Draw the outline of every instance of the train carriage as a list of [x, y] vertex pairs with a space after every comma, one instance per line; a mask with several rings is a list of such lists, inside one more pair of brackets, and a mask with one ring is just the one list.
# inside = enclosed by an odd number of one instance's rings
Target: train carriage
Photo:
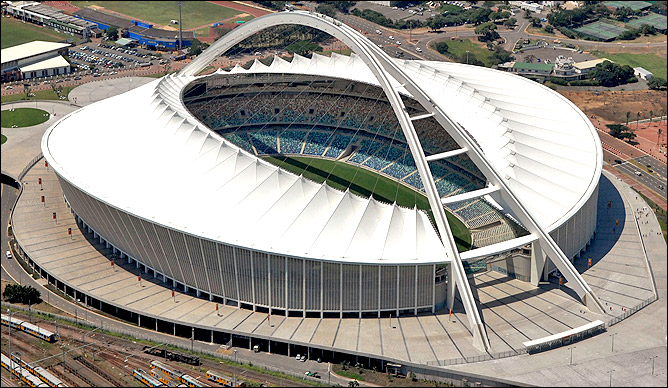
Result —
[[138, 369], [133, 370], [133, 376], [140, 381], [150, 387], [160, 387], [167, 386], [167, 385], [155, 378], [150, 375], [144, 371], [140, 369]]
[[43, 340], [52, 343], [56, 341], [55, 334], [45, 329], [26, 321], [17, 318], [11, 317], [8, 315], [2, 314], [1, 320], [3, 325], [7, 325], [14, 329], [18, 330], [23, 331]]

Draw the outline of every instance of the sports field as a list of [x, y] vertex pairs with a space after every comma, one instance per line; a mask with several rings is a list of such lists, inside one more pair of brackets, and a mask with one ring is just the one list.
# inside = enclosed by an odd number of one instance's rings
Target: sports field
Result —
[[2, 112], [1, 119], [1, 126], [4, 128], [10, 128], [14, 126], [21, 127], [28, 127], [43, 123], [49, 119], [50, 115], [46, 111], [33, 108], [18, 108], [13, 111], [7, 110]]
[[19, 20], [7, 17], [3, 17], [0, 26], [0, 44], [2, 49], [37, 40], [53, 42], [63, 41], [69, 38], [72, 38], [72, 36], [57, 32], [52, 29], [40, 27], [29, 23], [24, 23]]
[[[310, 157], [293, 157], [280, 156], [276, 157], [264, 157], [264, 159], [289, 171], [317, 182], [327, 181], [328, 185], [341, 190], [349, 188], [351, 192], [366, 197], [372, 196], [378, 200], [389, 203], [397, 202], [400, 206], [411, 208], [415, 206], [426, 211], [431, 214], [430, 207], [426, 196], [389, 178], [360, 167], [342, 162]], [[458, 218], [446, 211], [447, 215], [459, 252], [470, 249], [471, 241], [471, 235], [468, 229]]]
[[643, 24], [646, 24], [654, 27], [660, 30], [666, 30], [668, 18], [666, 16], [653, 13], [649, 14], [649, 15], [635, 19], [626, 24], [636, 28], [641, 28]]
[[[74, 6], [82, 8], [91, 6], [100, 7], [110, 11], [116, 12], [131, 18], [137, 18], [154, 24], [166, 26], [170, 25], [170, 20], [174, 19], [179, 20], [179, 10], [176, 1], [71, 1]], [[226, 20], [243, 12], [219, 5], [203, 1], [184, 1], [182, 8], [182, 20], [184, 29], [189, 29]], [[176, 28], [179, 25], [171, 25]]]
[[625, 30], [624, 28], [608, 23], [598, 21], [593, 23], [587, 24], [575, 29], [576, 32], [592, 37], [602, 40], [611, 40], [622, 34]]
[[642, 53], [637, 54], [631, 53], [611, 53], [603, 51], [592, 51], [592, 54], [600, 58], [607, 58], [614, 61], [620, 65], [628, 65], [632, 67], [642, 67], [654, 74], [654, 76], [666, 79], [667, 75], [667, 65], [666, 58], [656, 54], [650, 53]]

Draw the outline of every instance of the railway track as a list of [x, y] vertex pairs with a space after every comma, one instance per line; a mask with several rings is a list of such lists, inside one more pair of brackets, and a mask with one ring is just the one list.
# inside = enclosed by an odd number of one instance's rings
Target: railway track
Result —
[[82, 364], [86, 367], [105, 379], [106, 381], [111, 382], [113, 386], [120, 387], [124, 387], [123, 383], [118, 381], [116, 378], [85, 358], [86, 357], [78, 356], [73, 359]]
[[[132, 375], [133, 369], [142, 369], [149, 372], [151, 361], [158, 360], [186, 373], [195, 378], [212, 386], [217, 385], [209, 381], [203, 371], [212, 370], [230, 376], [236, 375], [238, 380], [246, 380], [250, 383], [259, 383], [277, 386], [309, 386], [303, 382], [274, 376], [206, 359], [201, 359], [201, 365], [195, 369], [189, 365], [173, 361], [168, 361], [156, 356], [142, 353], [143, 345], [122, 339], [97, 333], [86, 337], [85, 341], [80, 340], [87, 331], [72, 327], [61, 325], [58, 329], [61, 339], [56, 345], [38, 344], [39, 340], [24, 333], [12, 332], [12, 350], [19, 350], [28, 360], [37, 360], [50, 356], [58, 356], [39, 364], [65, 382], [68, 386], [111, 386], [120, 387], [132, 385], [135, 381]], [[94, 342], [95, 349], [87, 348], [66, 355], [64, 366], [60, 356], [61, 352]], [[55, 331], [55, 326], [52, 322], [42, 321], [40, 325]], [[94, 350], [96, 362], [78, 352], [90, 353]], [[6, 344], [7, 330], [3, 327], [3, 343]]]

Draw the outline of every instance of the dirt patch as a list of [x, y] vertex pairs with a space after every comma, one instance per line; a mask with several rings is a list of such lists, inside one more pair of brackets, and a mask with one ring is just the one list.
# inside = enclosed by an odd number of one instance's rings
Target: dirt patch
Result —
[[79, 10], [80, 8], [74, 6], [68, 1], [46, 1], [42, 4], [47, 5], [65, 11], [66, 14], [71, 14]]
[[629, 121], [634, 121], [637, 117], [637, 112], [641, 113], [640, 119], [649, 118], [649, 112], [652, 111], [657, 115], [664, 110], [668, 101], [667, 96], [665, 92], [644, 90], [630, 91], [608, 91], [600, 92], [559, 90], [557, 91], [576, 105], [592, 119], [599, 121], [604, 124], [619, 123], [626, 123], [626, 113], [631, 111]]

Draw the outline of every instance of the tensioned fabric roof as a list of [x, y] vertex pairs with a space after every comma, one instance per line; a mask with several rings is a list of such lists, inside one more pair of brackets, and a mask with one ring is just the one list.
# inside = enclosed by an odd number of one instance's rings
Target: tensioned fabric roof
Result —
[[[248, 154], [209, 130], [189, 113], [180, 99], [182, 89], [196, 77], [170, 77], [88, 106], [67, 116], [48, 130], [42, 141], [43, 154], [61, 177], [98, 199], [150, 221], [205, 238], [273, 253], [318, 259], [368, 263], [411, 264], [450, 261], [427, 216], [423, 212], [356, 196], [291, 174]], [[402, 68], [433, 95], [446, 112], [476, 138], [492, 165], [500, 171], [544, 227], [556, 228], [590, 196], [600, 177], [600, 144], [590, 123], [570, 102], [550, 90], [523, 78], [484, 68], [438, 62], [402, 61]], [[291, 63], [278, 58], [268, 67], [256, 62], [248, 71], [236, 66], [231, 72], [273, 72], [318, 74], [351, 79], [377, 84], [369, 69], [355, 54], [350, 57], [333, 54], [331, 58], [315, 55], [310, 59], [297, 56]], [[118, 108], [124, 109], [124, 115], [117, 114]]]

